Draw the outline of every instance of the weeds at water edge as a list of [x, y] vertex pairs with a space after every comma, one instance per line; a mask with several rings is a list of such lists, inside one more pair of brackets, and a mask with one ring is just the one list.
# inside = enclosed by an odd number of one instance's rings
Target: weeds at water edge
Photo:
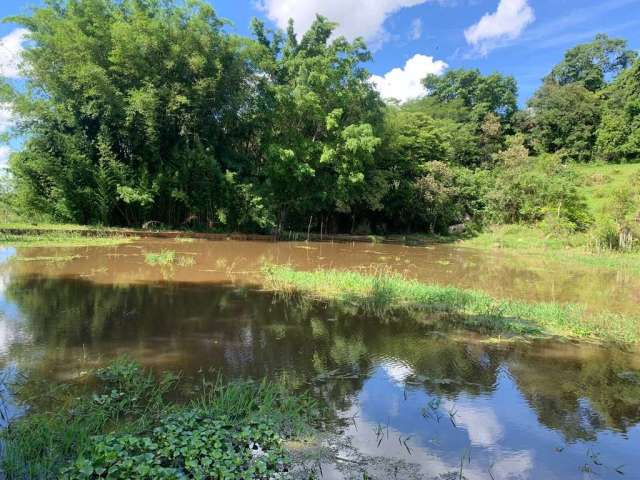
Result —
[[620, 343], [634, 343], [640, 341], [640, 319], [609, 313], [589, 313], [582, 306], [570, 304], [546, 303], [530, 303], [507, 300], [499, 300], [479, 291], [419, 282], [388, 271], [377, 271], [370, 274], [335, 270], [299, 271], [285, 266], [267, 265], [263, 269], [266, 288], [286, 294], [296, 294], [309, 299], [353, 306], [369, 314], [378, 316], [389, 315], [399, 311], [446, 315], [463, 326], [491, 333], [506, 332], [529, 336], [546, 335]]

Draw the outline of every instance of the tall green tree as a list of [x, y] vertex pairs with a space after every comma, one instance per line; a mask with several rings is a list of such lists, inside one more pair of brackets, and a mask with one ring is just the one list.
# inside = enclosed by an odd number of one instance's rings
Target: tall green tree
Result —
[[546, 81], [529, 102], [532, 113], [533, 126], [531, 133], [534, 139], [534, 143], [542, 152], [557, 153], [565, 159], [584, 162], [589, 161], [593, 158], [597, 129], [600, 122], [601, 108], [599, 96], [578, 83], [563, 85], [550, 81]]
[[239, 40], [222, 32], [223, 23], [208, 4], [197, 0], [178, 5], [169, 1], [147, 0], [49, 0], [30, 15], [8, 19], [29, 29], [30, 47], [24, 52], [27, 80], [25, 89], [7, 95], [21, 121], [20, 130], [28, 139], [23, 151], [13, 157], [11, 168], [16, 180], [17, 195], [24, 209], [43, 211], [55, 219], [85, 223], [138, 224], [145, 220], [156, 220], [175, 225], [188, 221], [210, 225], [217, 222], [220, 208], [236, 198], [227, 192], [233, 188], [225, 179], [225, 172], [241, 161], [234, 136], [251, 109], [247, 104], [253, 89], [244, 59], [239, 53]]
[[563, 61], [553, 68], [547, 79], [561, 85], [576, 83], [591, 91], [601, 90], [607, 83], [607, 76], [615, 76], [630, 66], [637, 57], [637, 53], [627, 48], [627, 43], [624, 39], [611, 38], [605, 34], [597, 34], [592, 42], [579, 45], [569, 50], [565, 53]]
[[377, 166], [377, 150], [381, 142], [380, 136], [383, 118], [383, 104], [367, 79], [369, 75], [362, 65], [371, 57], [362, 39], [349, 42], [342, 37], [332, 38], [336, 25], [319, 16], [302, 38], [298, 40], [291, 25], [287, 32], [268, 32], [260, 21], [253, 22], [254, 33], [260, 44], [256, 60], [260, 73], [260, 92], [269, 108], [263, 112], [271, 121], [261, 137], [262, 147], [259, 176], [278, 215], [280, 226], [288, 221], [300, 224], [310, 219], [335, 213], [353, 217], [359, 213], [380, 209], [386, 186], [384, 175]]
[[605, 161], [618, 162], [629, 161], [627, 162], [640, 161], [640, 60], [637, 60], [631, 68], [619, 75], [613, 83], [601, 93], [604, 100], [604, 108], [601, 123], [598, 130], [596, 147], [598, 156]]
[[498, 73], [494, 73], [486, 76], [482, 75], [478, 69], [451, 69], [441, 76], [430, 74], [422, 81], [428, 92], [427, 95], [445, 103], [460, 100], [464, 106], [472, 110], [478, 119], [483, 119], [487, 113], [492, 113], [498, 115], [503, 119], [509, 119], [517, 110], [517, 84], [513, 76], [505, 76]]

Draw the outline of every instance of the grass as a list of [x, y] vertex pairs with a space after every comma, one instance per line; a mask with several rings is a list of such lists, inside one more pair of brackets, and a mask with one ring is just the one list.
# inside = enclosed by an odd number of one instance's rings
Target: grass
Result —
[[588, 246], [587, 234], [576, 234], [561, 238], [553, 237], [546, 234], [538, 227], [526, 225], [503, 225], [501, 226], [494, 226], [474, 237], [458, 242], [460, 246], [482, 249], [497, 249], [522, 254], [541, 256], [547, 259], [564, 264], [604, 269], [623, 270], [636, 275], [640, 275], [640, 252], [595, 251]]
[[459, 322], [464, 326], [492, 333], [508, 332], [521, 335], [552, 336], [628, 344], [640, 341], [640, 319], [627, 317], [611, 313], [590, 314], [581, 306], [568, 304], [546, 303], [530, 303], [506, 300], [498, 300], [482, 292], [445, 286], [427, 284], [405, 278], [396, 274], [384, 272], [369, 274], [332, 270], [298, 271], [285, 266], [268, 265], [263, 268], [267, 288], [279, 292], [300, 294], [308, 298], [352, 305], [372, 314], [387, 315], [397, 311], [405, 311], [432, 314], [447, 314], [452, 321]]
[[[26, 383], [36, 404], [32, 412], [14, 422], [2, 432], [3, 456], [1, 464], [4, 479], [152, 478], [254, 478], [250, 472], [261, 472], [256, 478], [265, 478], [287, 465], [289, 459], [283, 443], [286, 439], [302, 438], [312, 432], [312, 425], [317, 419], [317, 405], [307, 394], [293, 395], [281, 385], [265, 382], [239, 381], [228, 383], [219, 378], [212, 382], [203, 381], [197, 397], [179, 404], [172, 400], [182, 388], [181, 381], [176, 375], [166, 374], [158, 378], [130, 360], [121, 359], [92, 375], [93, 387], [81, 391], [68, 385], [50, 385], [36, 386]], [[255, 455], [254, 445], [259, 445], [261, 455]]]
[[82, 231], [101, 230], [105, 230], [104, 228], [94, 227], [85, 225], [75, 224], [48, 223], [48, 222], [39, 223], [19, 221], [0, 222], [0, 229], [31, 230], [72, 231]]
[[640, 184], [640, 163], [636, 164], [587, 164], [577, 166], [577, 170], [582, 179], [580, 190], [586, 197], [588, 206], [597, 219], [604, 207], [608, 199], [612, 198], [614, 192], [629, 185], [634, 179], [636, 184]]
[[[474, 237], [461, 240], [459, 245], [482, 249], [497, 248], [527, 254], [542, 255], [546, 258], [564, 263], [604, 269], [622, 269], [640, 276], [640, 252], [595, 251], [591, 246], [592, 242], [588, 233], [577, 233], [559, 237], [547, 234], [539, 225], [503, 225], [492, 227]], [[615, 192], [622, 188], [640, 184], [640, 164], [613, 165], [609, 164], [589, 164], [576, 166], [580, 179], [579, 189], [586, 199], [587, 204], [597, 224], [602, 221], [604, 208]]]
[[80, 255], [61, 255], [59, 256], [46, 256], [24, 257], [15, 257], [15, 261], [24, 262], [32, 262], [36, 261], [41, 262], [57, 263], [61, 263], [71, 261], [80, 258], [84, 257]]
[[172, 250], [163, 250], [160, 252], [151, 252], [145, 253], [145, 263], [154, 266], [158, 265], [161, 266], [166, 266], [174, 264], [176, 261], [176, 252]]
[[117, 245], [130, 242], [137, 238], [117, 234], [117, 229], [103, 228], [72, 224], [32, 223], [12, 221], [0, 223], [0, 245], [23, 246], [104, 246]]
[[3, 233], [0, 227], [0, 246], [10, 246], [29, 247], [33, 246], [42, 247], [60, 247], [107, 246], [118, 245], [132, 242], [137, 239], [135, 237], [123, 236], [87, 236], [72, 232], [65, 233], [63, 230], [58, 233], [36, 234], [19, 234]]
[[145, 253], [145, 263], [152, 266], [161, 266], [163, 267], [177, 265], [181, 267], [189, 267], [195, 265], [195, 259], [189, 255], [177, 255], [175, 251], [171, 250], [163, 250], [160, 252], [149, 252]]

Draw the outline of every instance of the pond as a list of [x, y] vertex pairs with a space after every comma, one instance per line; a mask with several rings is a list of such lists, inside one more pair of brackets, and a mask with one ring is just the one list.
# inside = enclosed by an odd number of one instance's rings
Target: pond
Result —
[[[638, 313], [639, 279], [611, 271], [572, 268], [540, 260], [441, 245], [429, 247], [285, 243], [146, 240], [115, 247], [3, 249], [0, 254], [0, 359], [7, 375], [16, 370], [53, 380], [72, 380], [124, 353], [157, 370], [176, 370], [193, 379], [219, 370], [227, 377], [284, 378], [328, 405], [327, 421], [337, 433], [332, 444], [340, 460], [323, 465], [323, 479], [349, 478], [363, 464], [374, 478], [461, 478], [474, 479], [527, 479], [640, 478], [640, 355], [635, 351], [558, 341], [498, 342], [421, 317], [370, 318], [342, 309], [288, 300], [260, 289], [260, 268], [263, 262], [288, 263], [303, 269], [326, 267], [355, 269], [388, 268], [422, 280], [482, 289], [498, 297], [584, 303], [590, 308]], [[195, 260], [172, 266], [148, 266], [144, 254], [170, 249]]]

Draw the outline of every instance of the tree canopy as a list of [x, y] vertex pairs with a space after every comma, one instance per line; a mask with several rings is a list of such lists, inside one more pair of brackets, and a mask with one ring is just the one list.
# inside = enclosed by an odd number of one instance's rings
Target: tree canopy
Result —
[[170, 227], [275, 232], [285, 229], [363, 232], [424, 231], [446, 233], [449, 227], [463, 222], [537, 222], [553, 211], [576, 228], [586, 228], [590, 219], [565, 167], [570, 161], [640, 161], [640, 62], [622, 40], [601, 35], [568, 51], [523, 110], [518, 110], [516, 79], [498, 73], [484, 74], [477, 69], [454, 69], [424, 78], [425, 96], [403, 104], [385, 104], [374, 89], [365, 66], [372, 56], [362, 40], [349, 41], [335, 34], [336, 25], [320, 15], [300, 38], [291, 22], [286, 31], [270, 30], [259, 20], [253, 22], [251, 39], [231, 34], [209, 4], [200, 0], [50, 0], [27, 15], [9, 18], [30, 31], [24, 58], [24, 86], [0, 81], [0, 103], [9, 103], [18, 121], [15, 133], [27, 140], [10, 159], [10, 184], [2, 194], [22, 215], [69, 222], [139, 226], [152, 220]]
[[627, 42], [622, 39], [611, 38], [604, 34], [597, 34], [592, 42], [579, 45], [567, 51], [562, 62], [555, 66], [547, 78], [561, 85], [578, 83], [590, 91], [598, 91], [606, 85], [607, 75], [616, 75], [630, 66], [637, 57], [637, 53], [627, 49]]

